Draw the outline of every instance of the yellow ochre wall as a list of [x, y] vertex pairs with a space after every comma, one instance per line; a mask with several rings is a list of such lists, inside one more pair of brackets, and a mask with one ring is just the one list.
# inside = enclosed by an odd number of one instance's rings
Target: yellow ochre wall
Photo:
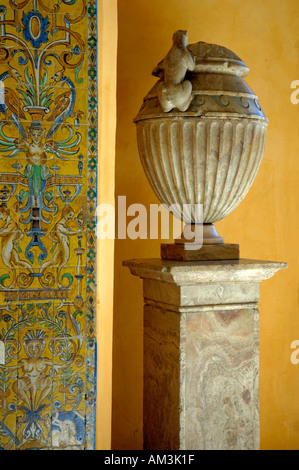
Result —
[[[98, 0], [97, 5], [98, 43], [98, 153], [98, 203], [114, 205], [115, 142], [116, 120], [116, 94], [117, 26], [117, 0]], [[111, 446], [112, 381], [112, 360], [113, 296], [113, 285], [114, 271], [113, 267], [114, 251], [114, 240], [106, 239], [97, 241], [97, 359], [97, 400], [96, 423], [96, 450], [109, 450]]]
[[[125, 194], [128, 204], [143, 203], [149, 211], [149, 204], [158, 202], [145, 176], [138, 156], [135, 126], [132, 121], [141, 106], [143, 98], [156, 80], [151, 74], [152, 69], [165, 55], [170, 48], [172, 33], [179, 28], [188, 30], [190, 43], [204, 41], [222, 45], [232, 50], [244, 60], [250, 70], [246, 81], [257, 95], [269, 122], [265, 155], [255, 182], [245, 199], [237, 209], [224, 220], [216, 224], [217, 229], [227, 242], [239, 243], [243, 258], [285, 261], [289, 263], [288, 269], [281, 271], [261, 284], [260, 319], [260, 399], [261, 449], [299, 449], [299, 366], [291, 363], [291, 342], [299, 338], [298, 281], [298, 220], [299, 192], [298, 185], [299, 163], [299, 106], [291, 103], [291, 83], [299, 78], [298, 58], [299, 50], [299, 1], [293, 0], [118, 0], [117, 132], [116, 137], [116, 175], [115, 184], [116, 196]], [[142, 449], [142, 282], [121, 265], [123, 260], [134, 258], [159, 257], [160, 240], [126, 240], [115, 242], [112, 425], [112, 449]]]

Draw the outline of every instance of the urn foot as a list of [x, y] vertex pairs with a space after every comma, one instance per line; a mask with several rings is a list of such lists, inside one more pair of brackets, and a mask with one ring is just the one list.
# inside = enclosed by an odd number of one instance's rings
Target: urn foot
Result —
[[201, 224], [186, 224], [180, 238], [175, 239], [175, 243], [184, 245], [192, 243], [193, 244], [203, 245], [209, 245], [224, 244], [224, 238], [218, 235], [214, 225], [211, 223], [205, 223]]

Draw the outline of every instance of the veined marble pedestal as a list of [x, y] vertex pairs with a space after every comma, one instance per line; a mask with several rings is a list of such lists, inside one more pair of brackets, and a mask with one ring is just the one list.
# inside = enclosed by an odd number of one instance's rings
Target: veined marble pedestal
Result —
[[229, 261], [196, 261], [183, 262], [154, 259], [124, 261], [131, 273], [143, 278], [144, 311], [144, 449], [173, 450], [247, 450], [259, 449], [259, 316], [258, 307], [260, 282], [273, 276], [278, 270], [287, 267], [286, 263], [242, 259]]

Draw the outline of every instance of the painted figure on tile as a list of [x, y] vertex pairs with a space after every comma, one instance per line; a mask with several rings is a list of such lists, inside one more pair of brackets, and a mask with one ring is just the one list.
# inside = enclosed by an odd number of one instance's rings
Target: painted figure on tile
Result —
[[49, 238], [54, 242], [54, 250], [58, 244], [57, 249], [53, 256], [53, 258], [46, 262], [42, 264], [40, 271], [42, 273], [48, 268], [52, 267], [57, 268], [57, 280], [61, 270], [68, 262], [70, 255], [70, 241], [69, 237], [80, 233], [83, 230], [80, 228], [77, 230], [73, 230], [69, 228], [68, 223], [75, 215], [74, 211], [71, 207], [67, 205], [62, 211], [61, 218], [55, 225], [49, 234]]
[[[46, 344], [47, 335], [41, 330], [30, 330], [24, 337], [23, 345], [27, 356], [19, 361], [17, 368], [22, 371], [23, 375], [18, 377], [18, 380], [13, 384], [13, 388], [16, 393], [28, 407], [29, 410], [38, 410], [44, 400], [52, 391], [52, 379], [48, 369], [52, 367], [52, 358], [42, 357]], [[40, 393], [38, 398], [38, 392]]]
[[82, 443], [82, 435], [84, 434], [84, 430], [82, 425], [83, 421], [83, 417], [78, 414], [71, 412], [67, 412], [63, 418], [64, 419], [58, 419], [62, 417], [58, 414], [53, 416], [52, 425], [53, 429], [52, 436], [52, 442], [55, 447], [60, 447], [71, 450], [76, 446], [80, 446]]
[[43, 404], [45, 399], [51, 394], [54, 395], [58, 383], [53, 379], [57, 373], [63, 369], [68, 367], [75, 363], [79, 366], [83, 364], [83, 358], [78, 354], [79, 348], [75, 347], [73, 352], [65, 362], [57, 363], [53, 362], [53, 358], [42, 356], [46, 346], [47, 335], [43, 330], [39, 329], [34, 330], [32, 329], [25, 334], [23, 341], [23, 346], [27, 357], [20, 359], [17, 365], [6, 367], [7, 370], [19, 370], [17, 381], [13, 383], [12, 387], [16, 395], [23, 401], [30, 411], [38, 411]]
[[12, 282], [11, 287], [15, 284], [16, 280], [16, 268], [21, 267], [28, 269], [30, 273], [33, 271], [32, 267], [29, 263], [25, 261], [20, 259], [19, 254], [20, 251], [19, 242], [24, 236], [20, 229], [18, 225], [12, 218], [10, 213], [10, 209], [4, 206], [0, 206], [0, 219], [4, 221], [4, 225], [0, 228], [1, 248], [1, 258], [4, 265], [11, 269], [13, 274], [13, 278]]
[[52, 122], [66, 120], [72, 110], [74, 104], [75, 96], [75, 91], [73, 83], [65, 75], [65, 68], [58, 70], [53, 77], [53, 85], [57, 87], [58, 83], [68, 83], [69, 89], [65, 90], [54, 99], [53, 106], [52, 114], [46, 118], [47, 121]]
[[25, 175], [27, 179], [32, 180], [33, 193], [35, 197], [39, 195], [42, 187], [42, 181], [46, 181], [50, 174], [49, 170], [46, 165], [47, 161], [47, 152], [56, 152], [58, 149], [58, 144], [51, 140], [43, 143], [46, 131], [43, 127], [41, 121], [32, 121], [32, 122], [28, 130], [28, 135], [29, 141], [23, 138], [19, 138], [14, 141], [16, 148], [25, 152], [28, 163], [25, 169], [24, 175]]

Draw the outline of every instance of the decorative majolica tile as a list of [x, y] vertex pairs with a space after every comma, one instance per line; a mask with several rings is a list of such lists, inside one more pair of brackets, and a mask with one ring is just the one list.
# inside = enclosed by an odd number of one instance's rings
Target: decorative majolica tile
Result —
[[4, 450], [94, 449], [95, 440], [96, 357], [95, 328], [96, 277], [96, 235], [95, 231], [97, 150], [96, 6], [95, 0], [25, 0], [18, 4], [9, 0], [2, 0], [0, 7], [0, 351], [0, 448]]
[[84, 445], [85, 437], [85, 415], [77, 411], [61, 411], [53, 414], [52, 419], [52, 444], [53, 448], [57, 447], [72, 450], [76, 448], [80, 451]]

